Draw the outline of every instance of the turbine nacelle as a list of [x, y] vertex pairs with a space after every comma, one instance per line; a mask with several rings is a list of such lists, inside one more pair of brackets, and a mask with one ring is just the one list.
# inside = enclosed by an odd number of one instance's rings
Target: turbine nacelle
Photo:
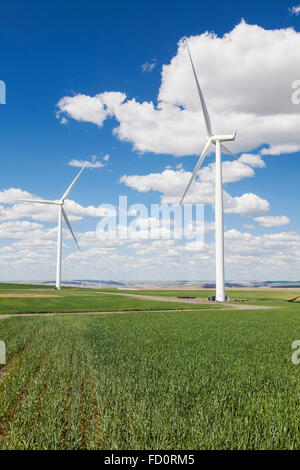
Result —
[[230, 141], [234, 141], [236, 137], [237, 132], [233, 133], [235, 134], [229, 135], [214, 135], [212, 136], [207, 138], [207, 140], [209, 140], [213, 143], [215, 144], [217, 141], [222, 142]]

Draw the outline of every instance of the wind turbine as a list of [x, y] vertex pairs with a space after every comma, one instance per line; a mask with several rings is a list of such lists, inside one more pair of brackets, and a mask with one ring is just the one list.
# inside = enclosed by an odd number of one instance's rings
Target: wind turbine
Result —
[[16, 201], [34, 203], [55, 205], [58, 206], [58, 224], [57, 247], [57, 256], [56, 279], [56, 289], [61, 290], [61, 273], [62, 251], [62, 217], [63, 217], [70, 231], [79, 250], [80, 248], [76, 238], [71, 227], [69, 220], [63, 207], [65, 200], [71, 191], [76, 182], [81, 174], [85, 168], [87, 164], [85, 164], [72, 182], [63, 195], [58, 201], [44, 200], [19, 199]]
[[234, 141], [236, 136], [236, 132], [231, 135], [219, 135], [213, 134], [210, 119], [201, 89], [198, 80], [187, 41], [186, 42], [187, 48], [199, 96], [207, 133], [207, 141], [183, 195], [180, 204], [182, 205], [185, 197], [192, 183], [195, 179], [202, 163], [209, 152], [210, 147], [213, 143], [215, 146], [215, 153], [216, 157], [215, 164], [215, 246], [216, 268], [216, 300], [219, 302], [225, 302], [225, 296], [224, 263], [224, 233], [223, 210], [222, 170], [221, 149], [237, 158], [235, 154], [230, 151], [222, 142]]

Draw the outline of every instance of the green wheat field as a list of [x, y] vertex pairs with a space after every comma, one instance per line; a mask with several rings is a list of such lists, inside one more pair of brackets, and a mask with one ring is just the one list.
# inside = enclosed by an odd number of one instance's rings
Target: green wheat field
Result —
[[[292, 363], [292, 342], [300, 338], [300, 303], [288, 301], [297, 296], [297, 292], [267, 290], [230, 292], [230, 297], [243, 300], [245, 304], [266, 305], [279, 308], [248, 310], [236, 310], [213, 305], [198, 305], [167, 302], [162, 298], [183, 296], [183, 291], [136, 291], [140, 294], [160, 296], [161, 301], [123, 297], [88, 289], [66, 288], [58, 294], [51, 287], [1, 284], [0, 289], [0, 337], [7, 345], [7, 364], [0, 367], [0, 449], [279, 449], [300, 449], [300, 367]], [[207, 297], [210, 291], [184, 291], [184, 295]], [[26, 294], [58, 295], [58, 297], [21, 297]], [[74, 312], [113, 312], [99, 315], [74, 313]], [[51, 315], [35, 315], [35, 313], [61, 312]], [[12, 317], [4, 316], [12, 313], [20, 314]], [[23, 317], [21, 313], [34, 313]], [[13, 294], [18, 297], [4, 297]]]

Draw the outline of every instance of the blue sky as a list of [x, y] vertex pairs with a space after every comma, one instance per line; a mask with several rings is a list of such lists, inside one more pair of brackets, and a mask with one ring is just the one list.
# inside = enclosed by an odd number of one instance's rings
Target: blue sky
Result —
[[[0, 106], [1, 141], [0, 204], [0, 279], [53, 279], [55, 271], [55, 214], [47, 215], [43, 210], [12, 203], [19, 190], [46, 199], [58, 199], [79, 169], [70, 165], [70, 160], [91, 161], [93, 154], [103, 166], [86, 170], [70, 195], [80, 208], [70, 201], [69, 214], [82, 246], [80, 254], [65, 231], [63, 278], [142, 279], [214, 279], [213, 225], [207, 230], [205, 248], [183, 242], [168, 241], [117, 243], [98, 240], [95, 231], [102, 214], [95, 209], [102, 203], [117, 205], [119, 195], [127, 195], [129, 203], [175, 202], [173, 181], [178, 181], [178, 197], [196, 162], [204, 141], [204, 125], [193, 82], [184, 81], [191, 73], [188, 62], [184, 65], [184, 46], [177, 43], [185, 36], [191, 37], [191, 48], [212, 120], [218, 126], [227, 122], [238, 129], [237, 144], [232, 147], [239, 155], [250, 154], [257, 159], [248, 165], [244, 157], [238, 167], [227, 166], [228, 182], [223, 186], [228, 195], [225, 222], [227, 244], [226, 279], [300, 279], [300, 228], [298, 208], [300, 129], [299, 106], [290, 102], [292, 80], [300, 80], [299, 56], [300, 16], [288, 10], [299, 3], [279, 1], [223, 2], [171, 1], [151, 1], [147, 6], [144, 2], [44, 1], [11, 2], [1, 6], [2, 25], [0, 35], [1, 64], [0, 80], [6, 81], [7, 103]], [[211, 199], [212, 184], [209, 172], [204, 172], [193, 193], [199, 203], [205, 202], [205, 220], [212, 223], [214, 216]], [[116, 105], [107, 105], [105, 92], [113, 92], [113, 100], [122, 92], [124, 100]], [[172, 108], [160, 111], [157, 97]], [[173, 127], [173, 111], [178, 113], [179, 127]], [[108, 114], [102, 119], [97, 113], [100, 105]], [[245, 194], [252, 194], [251, 209], [247, 198], [239, 199]], [[276, 33], [287, 28], [294, 28], [294, 33]], [[219, 42], [223, 58], [217, 63]], [[235, 31], [226, 42], [222, 36]], [[229, 115], [231, 99], [235, 115]], [[207, 51], [211, 54], [213, 65], [208, 62]], [[206, 31], [216, 34], [205, 39]], [[211, 155], [204, 163], [213, 164]], [[232, 158], [225, 155], [224, 161], [232, 162]], [[84, 103], [79, 102], [80, 95], [86, 99]], [[121, 129], [118, 134], [113, 134], [114, 128]], [[204, 186], [209, 194], [203, 197]], [[265, 53], [266, 61], [259, 59]]]

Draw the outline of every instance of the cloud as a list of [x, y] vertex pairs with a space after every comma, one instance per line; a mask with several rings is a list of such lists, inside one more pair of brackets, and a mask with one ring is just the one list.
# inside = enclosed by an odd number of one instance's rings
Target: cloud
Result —
[[[178, 204], [192, 174], [183, 170], [175, 171], [171, 169], [166, 169], [160, 173], [153, 173], [146, 175], [123, 175], [119, 181], [140, 192], [158, 191], [162, 194], [161, 199], [162, 203], [174, 204]], [[243, 216], [259, 216], [266, 213], [269, 209], [269, 202], [252, 193], [247, 193], [240, 196], [231, 196], [227, 191], [223, 191], [224, 197], [224, 212], [236, 214]], [[190, 188], [189, 192], [186, 197], [186, 203], [199, 204], [208, 204], [214, 207], [215, 195], [215, 163], [211, 163], [198, 171], [198, 178]], [[252, 167], [263, 168], [265, 165], [260, 155], [244, 154], [237, 160], [223, 161], [222, 166], [223, 183], [230, 183], [254, 176], [254, 171]]]
[[299, 5], [297, 6], [296, 6], [289, 8], [289, 11], [291, 15], [296, 15], [297, 17], [300, 13], [300, 5]]
[[269, 202], [252, 193], [246, 193], [239, 197], [231, 197], [225, 193], [224, 202], [224, 212], [227, 213], [238, 214], [242, 216], [255, 216], [266, 213], [269, 209]]
[[277, 145], [271, 146], [267, 148], [263, 148], [260, 152], [261, 155], [279, 155], [285, 153], [295, 153], [299, 151], [300, 149], [300, 144], [284, 144], [282, 145]]
[[42, 224], [27, 222], [29, 221], [16, 221], [12, 222], [8, 222], [0, 223], [0, 239], [13, 239], [24, 238], [29, 234], [31, 238], [33, 231], [38, 231], [44, 228]]
[[286, 216], [263, 216], [259, 217], [256, 217], [254, 220], [258, 222], [261, 226], [266, 227], [274, 227], [278, 226], [287, 225], [290, 223], [290, 219]]
[[105, 164], [109, 159], [109, 155], [108, 154], [103, 157], [102, 158], [103, 162], [99, 161], [99, 157], [95, 155], [92, 156], [91, 161], [71, 159], [68, 163], [68, 165], [81, 168], [85, 165], [86, 165], [86, 167], [91, 169], [100, 168], [104, 166]]
[[[134, 278], [136, 274], [144, 278], [146, 277], [157, 280], [157, 270], [159, 270], [161, 279], [182, 279], [182, 268], [186, 279], [214, 279], [214, 242], [205, 243], [194, 241], [183, 242], [175, 240], [160, 240], [150, 241], [140, 240], [132, 241], [125, 251], [120, 252], [118, 246], [112, 246], [112, 242], [104, 246], [94, 239], [94, 233], [80, 235], [87, 240], [86, 251], [74, 252], [65, 259], [64, 269], [70, 271], [76, 266], [82, 271], [97, 273], [95, 278], [99, 278], [99, 269], [106, 274], [106, 278], [112, 272], [120, 279], [123, 271], [127, 279]], [[278, 279], [282, 278], [295, 279], [299, 277], [300, 273], [299, 265], [300, 259], [300, 236], [294, 232], [285, 232], [274, 234], [263, 234], [258, 236], [232, 229], [225, 232], [225, 249], [226, 271], [228, 279]], [[291, 275], [291, 265], [293, 268]]]
[[[150, 219], [140, 219], [139, 226], [141, 230], [140, 234], [130, 230], [129, 240], [98, 239], [95, 231], [85, 232], [77, 234], [82, 251], [73, 250], [71, 254], [64, 251], [64, 279], [85, 278], [125, 279], [140, 278], [157, 279], [158, 269], [161, 279], [182, 279], [183, 271], [185, 279], [214, 279], [214, 242], [172, 240], [143, 240], [147, 230], [154, 234], [161, 226], [160, 221]], [[225, 232], [225, 249], [226, 271], [228, 279], [295, 279], [300, 277], [300, 235], [292, 231], [255, 236], [247, 232], [232, 229]], [[40, 224], [24, 221], [0, 223], [0, 238], [8, 240], [6, 246], [0, 247], [0, 262], [2, 267], [0, 275], [3, 279], [44, 279], [53, 279], [55, 275], [56, 227], [49, 229]], [[67, 248], [66, 242], [70, 240], [70, 249], [74, 246], [69, 233], [66, 228], [63, 233], [64, 249]], [[167, 235], [172, 232], [166, 226], [162, 233]], [[207, 225], [206, 230], [213, 230], [213, 223]]]
[[254, 168], [264, 168], [266, 165], [264, 161], [262, 159], [260, 155], [254, 154], [247, 154], [245, 153], [240, 156], [238, 161], [247, 165]]
[[[270, 267], [274, 278], [285, 279], [282, 272], [278, 273], [278, 266], [283, 265], [288, 271], [300, 258], [300, 236], [294, 232], [284, 232], [272, 234], [263, 234], [259, 236], [255, 236], [249, 233], [233, 229], [225, 232], [225, 250], [227, 263], [227, 267], [231, 270], [230, 262], [232, 262], [231, 255], [234, 255], [238, 263], [242, 262], [247, 266], [248, 261], [248, 267], [255, 271], [254, 263], [257, 263], [266, 273]], [[249, 263], [248, 256], [252, 257]]]
[[[183, 170], [176, 171], [167, 169], [159, 173], [153, 173], [146, 175], [124, 175], [120, 178], [120, 182], [131, 188], [141, 192], [157, 191], [162, 193], [161, 202], [167, 204], [178, 204], [192, 174]], [[234, 198], [224, 190], [224, 212], [247, 216], [258, 216], [266, 213], [269, 209], [269, 202], [250, 192]], [[195, 203], [214, 205], [214, 199], [215, 195], [213, 173], [213, 163], [211, 165], [200, 170], [199, 175], [199, 181], [195, 181], [191, 187], [185, 201], [188, 203], [197, 204]], [[253, 176], [253, 170], [249, 168], [245, 170], [242, 165], [235, 161], [223, 163], [225, 181], [230, 182], [239, 180], [246, 176]]]
[[127, 95], [117, 92], [108, 92], [104, 93], [98, 94], [93, 97], [81, 94], [63, 97], [58, 103], [57, 106], [59, 110], [56, 114], [57, 118], [62, 118], [64, 124], [67, 122], [65, 118], [70, 117], [78, 121], [94, 123], [100, 127], [102, 126], [105, 119], [113, 113], [115, 105], [120, 105], [125, 99]]
[[[57, 207], [54, 205], [49, 205], [26, 202], [14, 203], [18, 199], [38, 199], [42, 201], [44, 199], [42, 198], [18, 188], [10, 188], [6, 190], [0, 191], [0, 203], [5, 204], [4, 206], [0, 206], [0, 221], [18, 220], [24, 218], [31, 218], [35, 220], [53, 222], [57, 221]], [[116, 211], [111, 208], [106, 208], [102, 206], [96, 207], [91, 205], [86, 207], [84, 207], [72, 200], [68, 199], [65, 202], [65, 209], [70, 221], [77, 221], [82, 219], [86, 216], [101, 218], [101, 217], [114, 215]]]
[[[280, 150], [279, 145], [300, 145], [299, 122], [298, 108], [291, 101], [291, 84], [298, 75], [298, 52], [300, 48], [300, 33], [291, 28], [270, 30], [241, 21], [232, 31], [220, 37], [213, 33], [206, 33], [188, 38], [195, 65], [211, 117], [214, 132], [229, 133], [238, 130], [236, 142], [230, 145], [234, 152], [248, 152], [264, 144]], [[103, 92], [92, 97], [80, 94], [62, 98], [58, 104], [58, 117], [62, 117], [94, 123], [101, 127], [106, 118], [114, 117], [118, 123], [113, 132], [120, 140], [132, 143], [134, 149], [140, 152], [164, 153], [179, 156], [199, 154], [206, 137], [202, 114], [184, 40], [178, 42], [178, 51], [170, 62], [162, 67], [162, 77], [156, 103], [149, 101], [139, 102], [134, 98], [130, 99], [122, 92]], [[282, 147], [280, 151], [284, 152], [286, 147]]]
[[[242, 163], [240, 159], [238, 160], [226, 161], [222, 163], [222, 177], [223, 183], [230, 183], [239, 181], [245, 178], [252, 177], [255, 175], [254, 170], [249, 166]], [[199, 172], [199, 180], [204, 182], [206, 181], [215, 182], [215, 163], [212, 163], [207, 166], [203, 167]]]
[[78, 121], [83, 121], [93, 123], [101, 127], [108, 114], [100, 97], [96, 96], [92, 97], [80, 94], [70, 97], [64, 97], [58, 102], [58, 106], [60, 111], [56, 114], [59, 118], [61, 114], [65, 112], [65, 116], [62, 117], [62, 123], [65, 124], [67, 123], [66, 116], [71, 116]]
[[32, 198], [32, 194], [19, 188], [8, 188], [10, 189], [1, 190], [0, 193], [0, 203], [6, 204], [8, 203], [10, 204], [15, 202], [16, 200], [21, 199], [28, 199]]
[[80, 168], [86, 165], [86, 167], [92, 169], [96, 168], [100, 168], [104, 166], [104, 163], [103, 163], [99, 161], [89, 162], [91, 161], [77, 160], [73, 159], [68, 162], [68, 165], [75, 167], [80, 167]]
[[142, 71], [145, 72], [152, 72], [156, 65], [156, 61], [155, 59], [152, 63], [148, 62], [145, 63], [141, 65]]

